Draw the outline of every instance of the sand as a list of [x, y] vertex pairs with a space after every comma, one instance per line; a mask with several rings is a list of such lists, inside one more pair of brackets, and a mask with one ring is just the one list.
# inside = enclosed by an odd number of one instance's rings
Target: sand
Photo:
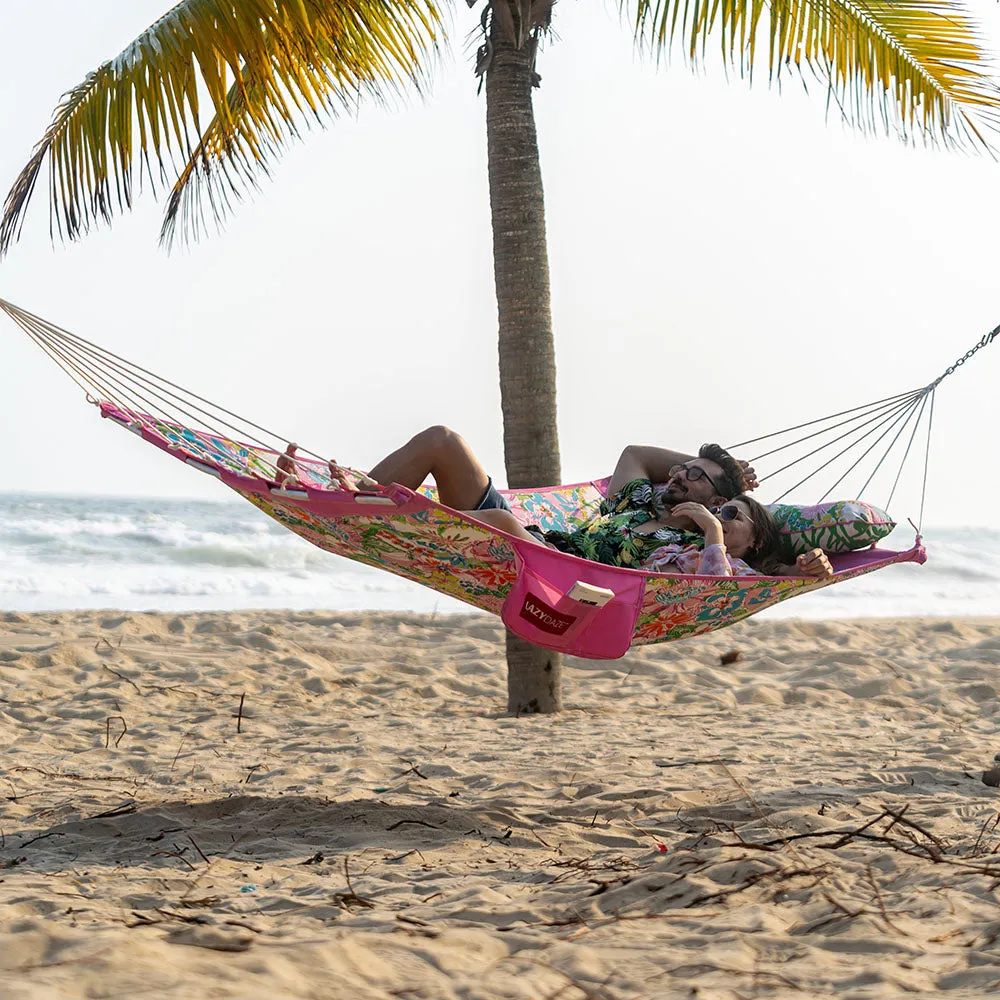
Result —
[[[983, 996], [1000, 989], [1000, 790], [981, 781], [999, 747], [1000, 620], [750, 621], [699, 639], [643, 649], [614, 662], [566, 660], [564, 712], [548, 717], [506, 718], [502, 632], [497, 621], [483, 616], [267, 612], [167, 615], [90, 612], [0, 616], [0, 993], [3, 1000], [74, 997], [267, 998], [601, 1000], [632, 998]], [[732, 649], [743, 658], [724, 667], [719, 656]]]

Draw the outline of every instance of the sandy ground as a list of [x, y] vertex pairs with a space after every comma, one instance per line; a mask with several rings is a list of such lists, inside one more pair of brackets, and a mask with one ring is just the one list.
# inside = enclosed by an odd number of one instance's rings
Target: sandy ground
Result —
[[[1000, 619], [828, 622], [750, 621], [701, 639], [647, 648], [615, 662], [566, 661], [564, 712], [551, 717], [506, 718], [502, 634], [490, 617], [268, 612], [171, 616], [110, 613], [0, 615], [0, 996], [5, 1000], [72, 997], [266, 998], [600, 1000], [654, 997], [981, 997], [1000, 990], [1000, 791], [980, 780], [999, 748]], [[729, 649], [743, 654], [732, 666], [719, 663]]]

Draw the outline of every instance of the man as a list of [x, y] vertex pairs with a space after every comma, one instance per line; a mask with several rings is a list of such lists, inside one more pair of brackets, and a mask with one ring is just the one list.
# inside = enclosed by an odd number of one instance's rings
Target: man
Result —
[[[648, 446], [629, 446], [622, 452], [608, 487], [610, 497], [633, 479], [643, 479], [666, 484], [662, 494], [664, 505], [662, 520], [674, 527], [687, 528], [693, 524], [685, 518], [671, 518], [670, 507], [683, 502], [697, 502], [709, 507], [720, 504], [758, 485], [754, 471], [747, 463], [737, 461], [718, 445], [704, 445], [696, 456]], [[494, 487], [491, 479], [465, 440], [453, 430], [443, 426], [433, 426], [421, 432], [376, 465], [370, 472], [371, 478], [384, 485], [395, 482], [415, 490], [431, 475], [437, 486], [440, 503], [464, 511], [510, 510], [509, 504]]]
[[[465, 440], [453, 430], [439, 425], [425, 429], [377, 464], [369, 476], [382, 485], [396, 483], [416, 490], [429, 476], [434, 479], [441, 503], [500, 529], [532, 541], [540, 541], [538, 529], [525, 529], [515, 518], [510, 507]], [[697, 527], [689, 519], [673, 515], [672, 508], [683, 503], [699, 503], [707, 507], [718, 506], [759, 484], [750, 464], [737, 460], [718, 444], [705, 444], [696, 456], [650, 446], [627, 446], [621, 454], [607, 489], [608, 498], [638, 479], [665, 485], [651, 505], [656, 510], [656, 522], [663, 532], [690, 530]], [[782, 575], [828, 576], [832, 573], [829, 562], [820, 550], [814, 550], [793, 566], [781, 566]]]
[[666, 484], [657, 496], [664, 509], [659, 519], [669, 526], [690, 529], [694, 524], [686, 518], [673, 515], [671, 508], [685, 502], [699, 503], [707, 507], [718, 506], [740, 494], [754, 489], [758, 484], [754, 470], [745, 462], [737, 460], [718, 444], [704, 444], [696, 457], [657, 447], [630, 445], [622, 452], [608, 486], [607, 495], [612, 497], [626, 484], [637, 479]]

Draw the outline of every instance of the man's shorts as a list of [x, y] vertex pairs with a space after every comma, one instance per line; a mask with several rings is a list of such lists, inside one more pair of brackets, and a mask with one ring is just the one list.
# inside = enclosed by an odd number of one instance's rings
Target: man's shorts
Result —
[[[511, 511], [511, 507], [506, 499], [495, 487], [491, 477], [486, 490], [475, 510], [501, 509]], [[543, 531], [537, 525], [526, 525], [525, 530], [534, 535], [540, 541], [545, 542]]]
[[487, 488], [483, 496], [474, 510], [501, 509], [511, 511], [511, 507], [503, 495], [495, 488], [492, 478], [489, 478]]

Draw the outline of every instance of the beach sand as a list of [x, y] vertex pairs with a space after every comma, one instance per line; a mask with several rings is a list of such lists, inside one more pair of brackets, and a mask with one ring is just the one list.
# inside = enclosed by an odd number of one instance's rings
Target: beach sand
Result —
[[[3, 1000], [86, 997], [584, 1000], [666, 997], [737, 998], [984, 996], [1000, 989], [1000, 790], [981, 781], [1000, 745], [1000, 619], [809, 622], [753, 619], [703, 638], [641, 649], [618, 661], [564, 663], [565, 711], [552, 717], [506, 717], [503, 637], [498, 620], [476, 615], [254, 612], [173, 615], [73, 612], [0, 616], [0, 992]], [[743, 658], [725, 667], [719, 657], [732, 649]]]

